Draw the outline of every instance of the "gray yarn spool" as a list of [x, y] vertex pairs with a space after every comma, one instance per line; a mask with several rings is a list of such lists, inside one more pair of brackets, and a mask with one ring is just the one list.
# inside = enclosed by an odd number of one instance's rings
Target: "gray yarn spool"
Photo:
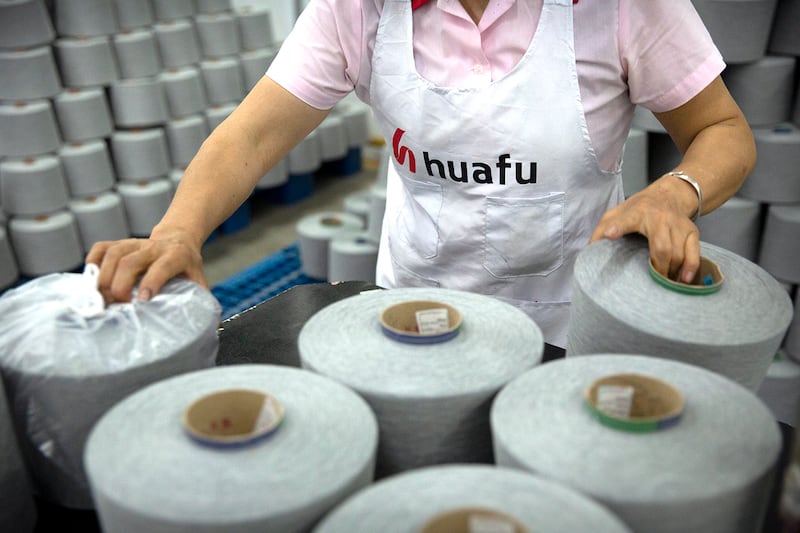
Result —
[[636, 128], [647, 132], [666, 133], [664, 126], [657, 120], [651, 111], [644, 107], [636, 105], [634, 112], [632, 126]]
[[[780, 431], [770, 411], [753, 393], [723, 377], [702, 368], [666, 360], [630, 355], [605, 355], [593, 357], [568, 358], [543, 365], [520, 376], [499, 393], [490, 413], [497, 464], [527, 470], [576, 489], [606, 506], [635, 531], [661, 533], [681, 531], [687, 533], [749, 533], [760, 529], [781, 444]], [[617, 373], [643, 374], [668, 381], [682, 393], [686, 401], [683, 413], [675, 426], [649, 433], [632, 433], [607, 427], [593, 418], [583, 401], [584, 389], [598, 378]]]
[[121, 29], [134, 29], [149, 26], [153, 24], [155, 19], [153, 9], [150, 0], [114, 0], [114, 4], [118, 22]]
[[242, 52], [240, 55], [240, 63], [242, 68], [244, 85], [246, 91], [250, 91], [264, 75], [267, 69], [273, 60], [277, 52], [277, 49], [271, 48], [263, 48]]
[[751, 62], [759, 59], [765, 54], [776, 7], [777, 0], [691, 0], [726, 62], [730, 64]]
[[161, 71], [161, 67], [156, 39], [152, 30], [148, 29], [144, 30], [140, 29], [116, 34], [113, 38], [113, 42], [121, 78], [138, 78], [155, 76]]
[[256, 185], [256, 189], [268, 189], [282, 185], [288, 182], [289, 178], [289, 167], [287, 158], [283, 158], [275, 164], [272, 169], [263, 176]]
[[787, 355], [797, 362], [800, 362], [800, 296], [796, 296], [795, 301], [794, 316], [786, 337], [784, 343], [784, 349]]
[[769, 367], [766, 377], [758, 391], [758, 396], [772, 412], [776, 420], [792, 426], [796, 425], [799, 416], [798, 407], [800, 403], [800, 365], [780, 353]]
[[79, 234], [74, 215], [65, 210], [33, 218], [23, 217], [13, 217], [8, 224], [9, 236], [15, 253], [19, 270], [22, 275], [33, 278], [47, 274], [74, 270], [82, 264], [83, 257]]
[[165, 123], [169, 117], [166, 96], [163, 85], [159, 78], [152, 77], [116, 81], [110, 87], [110, 100], [116, 126], [127, 128], [158, 126]]
[[235, 110], [239, 103], [229, 103], [227, 104], [219, 104], [210, 106], [205, 112], [204, 111], [210, 132], [212, 131], [220, 124]]
[[[529, 532], [573, 532], [582, 531], [623, 533], [631, 530], [605, 508], [580, 493], [560, 484], [518, 470], [480, 465], [447, 465], [419, 469], [381, 481], [351, 497], [332, 512], [314, 529], [314, 533], [332, 533], [349, 532], [416, 533], [441, 514], [464, 508], [493, 510], [514, 519]], [[500, 525], [511, 526], [509, 522], [501, 522], [494, 531], [514, 531], [513, 527], [501, 530]]]
[[166, 132], [172, 164], [177, 167], [186, 167], [196, 154], [204, 140], [208, 137], [208, 130], [207, 123], [204, 116], [200, 115], [195, 115], [182, 118], [173, 119], [166, 124]]
[[50, 43], [56, 36], [46, 6], [42, 0], [23, 0], [7, 2], [0, 4], [0, 48], [28, 48]]
[[377, 184], [370, 189], [370, 208], [367, 220], [367, 230], [370, 240], [377, 243], [380, 242], [380, 238], [382, 233], [382, 228], [386, 203], [386, 187]]
[[163, 216], [169, 206], [174, 192], [171, 182], [166, 179], [157, 179], [149, 181], [142, 181], [130, 183], [119, 183], [117, 190], [123, 200], [131, 235], [137, 237], [147, 237]]
[[789, 120], [792, 109], [796, 58], [783, 56], [766, 56], [752, 63], [728, 66], [722, 76], [731, 94], [743, 112], [751, 126], [770, 126]]
[[624, 148], [622, 171], [623, 188], [626, 198], [645, 188], [649, 185], [648, 162], [648, 134], [643, 130], [632, 128], [629, 132]]
[[800, 56], [800, 32], [797, 31], [800, 26], [800, 4], [795, 0], [779, 0], [770, 35], [769, 47], [769, 51], [773, 53]]
[[800, 126], [800, 91], [797, 91], [795, 99], [794, 107], [794, 111], [792, 121], [796, 126]]
[[683, 157], [670, 136], [666, 133], [660, 133], [650, 132], [648, 135], [648, 175], [657, 178], [678, 167], [682, 161]]
[[4, 294], [0, 301], [0, 311], [11, 327], [1, 338], [0, 360], [14, 418], [20, 431], [21, 446], [38, 493], [47, 499], [68, 507], [92, 508], [92, 500], [83, 466], [84, 445], [92, 427], [108, 409], [133, 392], [151, 383], [174, 375], [214, 365], [218, 345], [216, 331], [220, 314], [219, 304], [207, 290], [188, 280], [172, 280], [149, 302], [113, 304], [91, 319], [83, 316], [80, 310], [93, 289], [81, 274], [58, 274], [39, 278]]
[[169, 175], [169, 180], [173, 186], [173, 190], [176, 191], [181, 180], [183, 179], [184, 169], [173, 169]]
[[228, 13], [219, 13], [215, 14], [199, 14], [194, 18], [202, 52], [204, 57], [211, 58], [234, 55], [240, 53], [240, 47], [237, 23], [233, 15]]
[[159, 46], [160, 56], [165, 69], [190, 65], [200, 62], [200, 47], [195, 32], [193, 23], [189, 20], [177, 20], [158, 23], [153, 26]]
[[361, 191], [357, 191], [348, 195], [344, 199], [343, 204], [345, 211], [355, 215], [362, 219], [363, 225], [365, 228], [367, 227], [371, 201], [371, 190], [363, 190]]
[[721, 206], [712, 212], [699, 218], [696, 223], [703, 241], [726, 249], [751, 261], [755, 261], [758, 255], [762, 226], [762, 215], [761, 204], [756, 201], [738, 197], [732, 197]]
[[[162, 381], [126, 398], [103, 417], [91, 434], [84, 457], [103, 530], [108, 533], [142, 531], [157, 533], [198, 532], [252, 533], [266, 531], [295, 532], [306, 531], [331, 508], [370, 483], [373, 477], [377, 431], [374, 416], [360, 397], [335, 382], [303, 370], [271, 365], [237, 365], [196, 372]], [[200, 396], [226, 388], [252, 389], [272, 394], [285, 408], [285, 419], [269, 438], [238, 449], [216, 449], [193, 442], [180, 426], [183, 409]]]
[[112, 0], [54, 0], [54, 22], [59, 35], [74, 37], [81, 37], [114, 34], [117, 29], [116, 17]]
[[35, 100], [10, 104], [0, 104], [0, 156], [31, 156], [56, 151], [60, 145], [61, 141], [52, 106], [49, 100]]
[[205, 14], [210, 14], [228, 11], [232, 8], [230, 0], [196, 0], [196, 9], [198, 13]]
[[10, 243], [8, 235], [5, 229], [5, 222], [0, 223], [0, 289], [5, 289], [13, 285], [19, 279], [19, 272], [16, 259]]
[[792, 314], [790, 298], [776, 280], [760, 267], [726, 250], [707, 243], [701, 243], [701, 254], [719, 265], [725, 279], [718, 292], [705, 295], [687, 295], [665, 288], [651, 278], [649, 271], [649, 253], [647, 240], [630, 235], [617, 241], [598, 241], [586, 247], [578, 256], [575, 267], [572, 304], [569, 327], [567, 356], [603, 353], [623, 353], [642, 354], [694, 364], [719, 373], [753, 390], [760, 385], [788, 327]]
[[323, 162], [333, 161], [346, 157], [348, 150], [348, 140], [344, 121], [340, 117], [330, 113], [316, 128], [319, 134], [320, 148], [320, 154]]
[[103, 140], [95, 140], [90, 142], [65, 144], [58, 153], [63, 168], [66, 181], [71, 197], [79, 198], [109, 190], [113, 187], [116, 181], [107, 145]]
[[738, 195], [765, 203], [800, 203], [800, 180], [796, 171], [800, 166], [800, 129], [790, 124], [782, 124], [775, 128], [757, 128], [753, 130], [758, 156], [754, 169], [738, 191]]
[[144, 130], [116, 131], [111, 138], [111, 150], [118, 178], [134, 180], [166, 176], [170, 169], [168, 146], [164, 130], [160, 128], [153, 128]]
[[370, 108], [366, 104], [353, 102], [352, 104], [341, 105], [335, 108], [339, 116], [341, 116], [344, 122], [347, 136], [347, 143], [350, 148], [359, 148], [365, 145], [369, 140], [369, 126]]
[[0, 50], [0, 72], [14, 74], [0, 76], [0, 99], [7, 100], [28, 100], [52, 97], [61, 91], [61, 82], [50, 45], [26, 50]]
[[104, 36], [83, 38], [59, 38], [52, 44], [59, 67], [64, 85], [68, 87], [91, 87], [110, 84], [119, 78], [119, 72], [110, 38]]
[[246, 7], [235, 12], [236, 21], [237, 21], [242, 50], [257, 50], [271, 47], [275, 41], [270, 11], [263, 9], [253, 9]]
[[199, 71], [194, 67], [184, 67], [171, 69], [160, 74], [160, 79], [164, 87], [171, 117], [181, 117], [204, 112], [207, 106], [205, 91]]
[[193, 0], [153, 0], [153, 6], [157, 21], [172, 21], [192, 17], [195, 13], [195, 6]]
[[114, 128], [108, 103], [104, 91], [98, 88], [90, 89], [83, 89], [73, 88], [59, 94], [54, 100], [54, 105], [61, 133], [65, 142], [77, 142], [108, 137], [112, 134]]
[[208, 101], [212, 104], [222, 104], [241, 101], [244, 94], [244, 84], [238, 59], [230, 57], [204, 60], [200, 64], [200, 68]]
[[288, 157], [289, 161], [290, 174], [299, 175], [313, 173], [321, 167], [322, 162], [321, 147], [319, 134], [316, 129], [311, 132], [297, 145], [291, 150]]
[[[9, 412], [2, 380], [0, 380], [0, 492], [3, 496], [3, 504], [0, 508], [0, 528], [4, 531], [14, 531], [18, 532], [33, 531], [36, 524], [37, 515], [27, 475], [17, 442], [12, 420]], [[4, 232], [0, 227], [0, 237], [4, 237]]]
[[59, 158], [48, 155], [26, 159], [6, 159], [0, 163], [0, 193], [3, 199], [3, 210], [11, 215], [22, 216], [33, 216], [50, 213], [67, 207], [68, 197], [67, 188]]
[[800, 205], [770, 205], [767, 210], [767, 214], [759, 253], [758, 264], [778, 279], [795, 284], [800, 283]]
[[332, 282], [337, 281], [363, 281], [374, 284], [376, 280], [376, 270], [378, 250], [378, 245], [368, 239], [366, 231], [347, 231], [332, 238], [329, 244], [328, 269], [326, 279]]
[[350, 231], [356, 231], [362, 229], [362, 220], [356, 216], [348, 213], [340, 212], [326, 211], [305, 216], [298, 221], [296, 229], [299, 239], [299, 252], [301, 261], [302, 271], [310, 277], [322, 280], [327, 279], [328, 270], [329, 246], [332, 239], [343, 232]]
[[84, 252], [88, 252], [94, 244], [100, 241], [118, 240], [128, 238], [130, 234], [121, 198], [116, 192], [106, 192], [98, 195], [70, 201], [69, 208], [74, 215], [77, 223]]
[[[492, 462], [492, 450], [490, 441], [489, 410], [495, 394], [512, 379], [540, 362], [544, 345], [540, 329], [526, 314], [510, 305], [487, 296], [442, 289], [409, 288], [367, 292], [334, 303], [317, 312], [303, 327], [298, 338], [298, 347], [302, 366], [342, 382], [365, 398], [377, 416], [380, 432], [377, 472], [384, 475], [426, 466], [451, 462]], [[455, 307], [464, 319], [458, 335], [446, 342], [426, 345], [409, 344], [390, 339], [381, 332], [379, 316], [387, 306], [413, 300], [437, 301]]]

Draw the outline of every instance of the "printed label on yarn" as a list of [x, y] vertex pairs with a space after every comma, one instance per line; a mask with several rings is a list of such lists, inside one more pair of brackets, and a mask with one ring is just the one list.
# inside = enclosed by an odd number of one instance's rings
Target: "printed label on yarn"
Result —
[[448, 331], [450, 326], [447, 309], [441, 308], [436, 309], [427, 309], [416, 312], [416, 319], [419, 333], [422, 335], [433, 335], [443, 333]]
[[631, 410], [633, 403], [634, 391], [634, 387], [628, 386], [601, 385], [597, 391], [597, 396], [596, 405], [597, 409], [611, 416], [622, 418], [630, 418]]

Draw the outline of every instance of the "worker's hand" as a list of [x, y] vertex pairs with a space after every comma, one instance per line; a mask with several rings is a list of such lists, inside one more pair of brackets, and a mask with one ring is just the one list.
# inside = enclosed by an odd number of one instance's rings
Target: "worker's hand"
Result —
[[103, 295], [106, 303], [130, 301], [132, 290], [141, 275], [136, 298], [142, 300], [148, 300], [159, 292], [165, 283], [175, 277], [182, 276], [209, 288], [203, 270], [201, 254], [188, 235], [178, 229], [146, 239], [129, 239], [99, 242], [94, 245], [87, 255], [85, 263], [96, 263], [99, 267], [98, 288]]
[[626, 234], [637, 232], [647, 237], [653, 265], [658, 272], [675, 280], [690, 283], [694, 278], [700, 263], [700, 241], [698, 228], [691, 220], [687, 212], [693, 213], [697, 206], [696, 196], [692, 199], [693, 191], [677, 180], [673, 179], [668, 181], [662, 178], [605, 213], [591, 236], [590, 243], [604, 238], [614, 240]]

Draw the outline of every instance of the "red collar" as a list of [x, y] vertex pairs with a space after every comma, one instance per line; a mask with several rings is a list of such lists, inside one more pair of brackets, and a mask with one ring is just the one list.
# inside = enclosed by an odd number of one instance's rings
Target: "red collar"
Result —
[[[429, 2], [429, 0], [411, 0], [412, 6], [412, 11], [420, 7]], [[573, 4], [577, 4], [580, 0], [573, 0]]]

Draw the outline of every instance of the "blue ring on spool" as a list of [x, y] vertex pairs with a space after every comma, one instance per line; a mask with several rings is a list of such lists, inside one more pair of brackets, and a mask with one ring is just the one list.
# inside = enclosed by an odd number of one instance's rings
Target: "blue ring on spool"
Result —
[[437, 335], [425, 336], [417, 334], [402, 334], [381, 325], [381, 328], [384, 334], [389, 338], [396, 341], [412, 344], [417, 344], [421, 345], [428, 344], [433, 344], [447, 341], [457, 336], [460, 330], [460, 326], [450, 331]]

